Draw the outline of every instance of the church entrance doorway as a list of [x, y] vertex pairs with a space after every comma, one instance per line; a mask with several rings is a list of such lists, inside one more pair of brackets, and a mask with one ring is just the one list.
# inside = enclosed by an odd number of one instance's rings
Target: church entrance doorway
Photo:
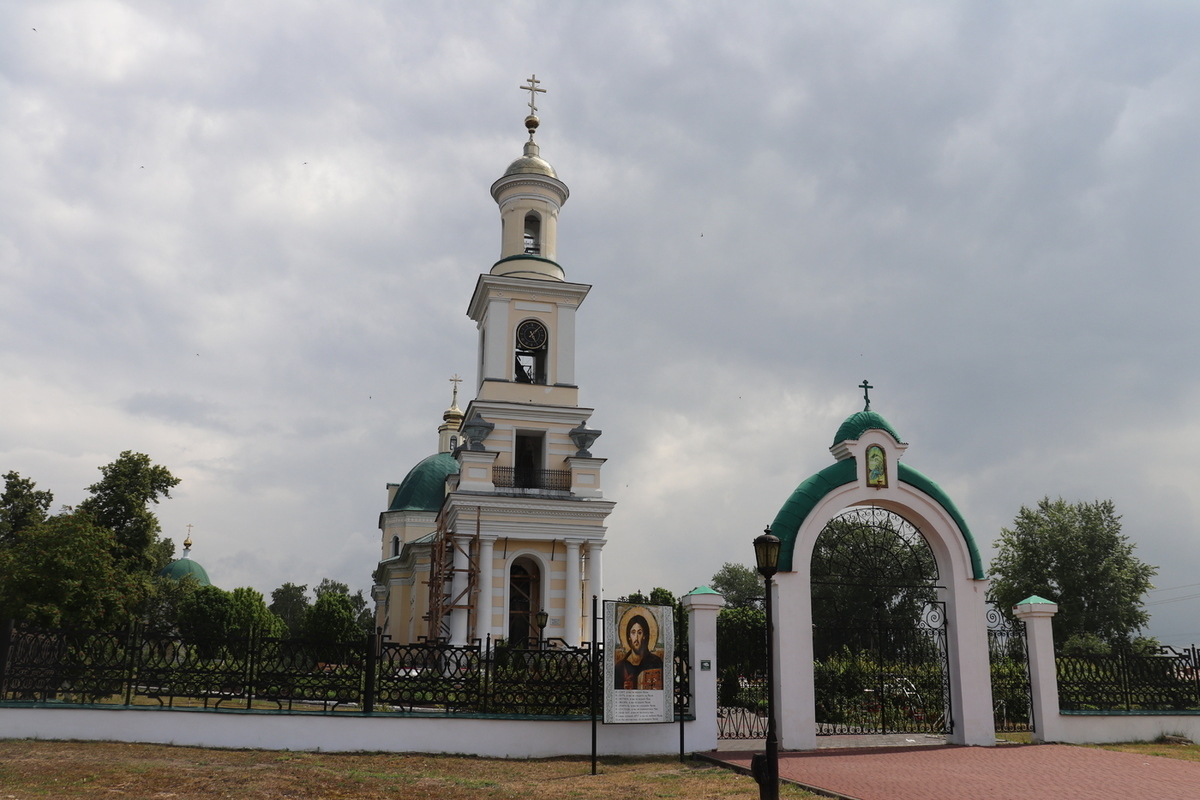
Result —
[[937, 561], [927, 540], [915, 526], [896, 512], [870, 505], [849, 507], [828, 521], [818, 536], [811, 559], [811, 579], [814, 693], [817, 735], [844, 735], [898, 733], [948, 734], [952, 720], [945, 606], [939, 599], [940, 584]]
[[539, 632], [536, 627], [535, 615], [541, 608], [541, 571], [538, 565], [532, 558], [520, 557], [514, 560], [510, 568], [509, 603], [509, 641], [515, 645], [536, 647]]

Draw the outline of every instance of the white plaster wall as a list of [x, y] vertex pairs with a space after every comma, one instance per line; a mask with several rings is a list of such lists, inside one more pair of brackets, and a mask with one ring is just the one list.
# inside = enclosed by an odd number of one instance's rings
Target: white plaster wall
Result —
[[[505, 758], [528, 758], [591, 754], [591, 721], [544, 721], [466, 718], [425, 718], [345, 714], [315, 715], [146, 708], [35, 708], [0, 708], [0, 738], [139, 742], [208, 747], [337, 752], [374, 751], [464, 754]], [[645, 755], [679, 753], [679, 724], [604, 725], [597, 723], [597, 747], [600, 755]], [[685, 723], [685, 748], [690, 751], [715, 749], [714, 721]]]
[[1061, 714], [1057, 721], [1057, 729], [1060, 735], [1057, 741], [1084, 744], [1108, 743], [1138, 741], [1152, 741], [1163, 735], [1182, 735], [1194, 741], [1200, 741], [1200, 714], [1088, 715]]

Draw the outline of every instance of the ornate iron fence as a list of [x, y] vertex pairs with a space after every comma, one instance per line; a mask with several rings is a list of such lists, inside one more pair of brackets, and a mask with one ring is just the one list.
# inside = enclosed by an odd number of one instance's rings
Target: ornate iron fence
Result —
[[492, 468], [492, 474], [494, 485], [498, 488], [515, 489], [528, 489], [562, 491], [571, 491], [571, 470], [549, 470], [528, 468], [496, 467]]
[[[173, 706], [183, 703], [218, 708], [234, 705], [250, 708], [291, 710], [298, 706], [329, 711], [467, 713], [586, 717], [592, 713], [593, 682], [599, 679], [600, 646], [569, 647], [557, 640], [513, 646], [500, 640], [455, 647], [440, 639], [403, 645], [384, 641], [378, 634], [345, 643], [259, 637], [186, 639], [134, 627], [120, 632], [51, 630], [26, 623], [0, 623], [0, 703], [149, 704]], [[690, 688], [686, 652], [676, 656], [676, 707], [686, 709]]]
[[1032, 714], [1032, 693], [1029, 674], [1025, 622], [1007, 618], [997, 608], [989, 607], [986, 614], [988, 630], [989, 656], [995, 730], [1003, 732], [1025, 732], [1034, 730], [1034, 722]]
[[1060, 708], [1065, 711], [1200, 711], [1200, 651], [1194, 646], [1182, 650], [1163, 645], [1153, 654], [1136, 654], [1125, 651], [1118, 651], [1108, 655], [1060, 656], [1056, 659]]

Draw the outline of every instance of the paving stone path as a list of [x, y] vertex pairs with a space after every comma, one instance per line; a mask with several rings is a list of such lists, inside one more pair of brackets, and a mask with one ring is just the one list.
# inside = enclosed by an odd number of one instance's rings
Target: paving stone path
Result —
[[[949, 746], [825, 750], [780, 754], [780, 776], [820, 793], [849, 800], [1110, 800], [1150, 798], [1157, 800], [1200, 800], [1200, 763], [1067, 745], [1011, 745], [986, 748]], [[753, 751], [713, 751], [705, 757], [738, 769], [748, 769]]]

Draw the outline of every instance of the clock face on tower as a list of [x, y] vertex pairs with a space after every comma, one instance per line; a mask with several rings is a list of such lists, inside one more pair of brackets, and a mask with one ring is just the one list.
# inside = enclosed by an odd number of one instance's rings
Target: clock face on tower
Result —
[[548, 335], [546, 327], [540, 322], [536, 320], [527, 320], [518, 325], [516, 337], [518, 345], [526, 350], [540, 350], [546, 346]]

